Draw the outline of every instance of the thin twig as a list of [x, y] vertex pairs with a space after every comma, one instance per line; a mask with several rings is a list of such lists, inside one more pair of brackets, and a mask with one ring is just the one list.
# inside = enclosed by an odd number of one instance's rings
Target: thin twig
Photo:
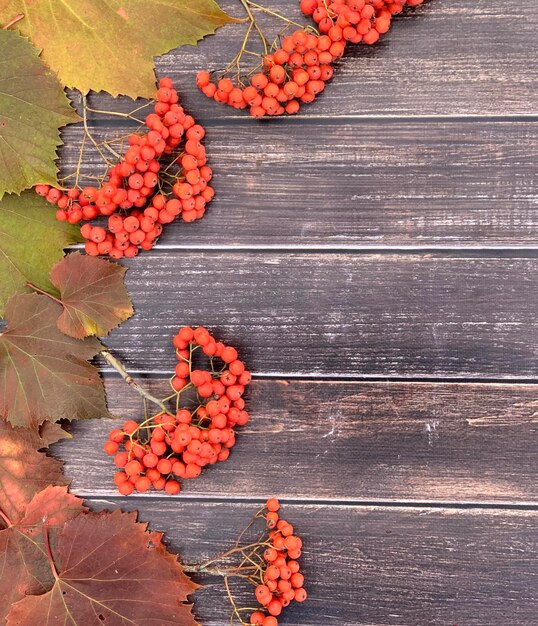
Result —
[[169, 411], [164, 403], [142, 388], [129, 374], [121, 362], [114, 357], [107, 349], [101, 351], [101, 354], [106, 361], [110, 365], [118, 372], [125, 382], [141, 395], [142, 397], [158, 406], [164, 413], [169, 413]]
[[[82, 101], [83, 115], [83, 121], [84, 129], [88, 137], [103, 159], [108, 165], [112, 165], [112, 164], [103, 153], [98, 144], [89, 130], [87, 120], [87, 100], [85, 95], [81, 94]], [[108, 150], [113, 154], [120, 160], [121, 156], [111, 148], [107, 146]]]

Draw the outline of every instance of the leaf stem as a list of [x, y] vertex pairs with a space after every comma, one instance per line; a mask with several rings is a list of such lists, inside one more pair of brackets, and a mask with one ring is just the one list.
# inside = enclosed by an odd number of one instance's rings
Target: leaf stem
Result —
[[122, 363], [112, 355], [107, 349], [101, 351], [101, 354], [108, 364], [116, 370], [127, 384], [131, 387], [145, 399], [158, 406], [164, 413], [169, 413], [169, 411], [164, 403], [151, 394], [140, 386], [129, 374]]
[[59, 299], [52, 295], [46, 291], [39, 288], [31, 282], [26, 282], [26, 286], [41, 294], [46, 296], [53, 300], [59, 304], [63, 307], [63, 302]]
[[49, 561], [51, 569], [55, 579], [59, 578], [58, 572], [55, 565], [52, 553], [50, 546], [48, 531], [48, 527], [45, 525], [43, 525], [42, 530], [43, 531], [44, 543], [47, 557]]
[[4, 521], [6, 524], [8, 528], [14, 525], [12, 523], [11, 521], [4, 513], [0, 508], [0, 516]]
[[22, 13], [17, 15], [13, 18], [6, 24], [3, 27], [4, 30], [6, 30], [25, 17], [26, 16]]

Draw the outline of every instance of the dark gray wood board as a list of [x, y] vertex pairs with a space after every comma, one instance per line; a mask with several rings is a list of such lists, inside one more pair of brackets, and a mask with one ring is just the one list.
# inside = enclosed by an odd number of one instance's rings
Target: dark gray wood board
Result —
[[[233, 127], [221, 124], [208, 126], [206, 143], [217, 195], [203, 219], [191, 225], [178, 220], [167, 226], [158, 244], [160, 248], [195, 247], [315, 247], [347, 250], [359, 247], [486, 247], [535, 246], [538, 230], [536, 200], [538, 148], [538, 124], [517, 122], [455, 121], [372, 120], [294, 123], [285, 118], [262, 129], [253, 119]], [[83, 131], [79, 125], [65, 129], [62, 164], [64, 175], [73, 172], [77, 166]], [[98, 141], [120, 137], [129, 131], [109, 121], [91, 129]], [[91, 176], [103, 170], [103, 162], [97, 151], [86, 148], [82, 173]]]
[[[205, 218], [194, 225], [170, 224], [155, 251], [128, 262], [127, 281], [137, 315], [105, 341], [154, 394], [163, 394], [175, 359], [170, 339], [180, 325], [203, 323], [237, 347], [257, 376], [250, 390], [251, 423], [242, 430], [230, 460], [187, 484], [179, 498], [155, 494], [117, 498], [112, 484], [113, 464], [100, 450], [113, 422], [103, 420], [73, 425], [74, 440], [55, 445], [52, 452], [64, 461], [74, 490], [98, 509], [109, 505], [138, 510], [187, 562], [199, 561], [227, 549], [266, 495], [283, 496], [286, 515], [305, 539], [304, 563], [310, 600], [288, 610], [282, 622], [287, 626], [538, 625], [536, 530], [538, 510], [536, 480], [537, 406], [536, 331], [536, 160], [537, 14], [535, 0], [432, 0], [398, 18], [392, 30], [377, 46], [351, 48], [324, 94], [297, 117], [257, 122], [242, 113], [206, 100], [193, 83], [197, 70], [223, 67], [241, 42], [243, 26], [226, 27], [196, 48], [184, 47], [156, 60], [158, 76], [170, 75], [180, 88], [182, 103], [208, 127], [207, 147], [218, 195]], [[208, 584], [197, 596], [196, 611], [203, 626], [226, 626], [229, 611], [221, 581], [197, 579]], [[140, 416], [141, 402], [117, 377], [105, 375], [111, 410], [123, 418]], [[62, 168], [69, 170], [76, 161], [81, 128], [65, 130]], [[97, 138], [128, 132], [125, 120], [108, 116], [91, 124]], [[134, 107], [130, 101], [92, 93], [89, 101], [97, 108], [126, 111]], [[300, 18], [296, 2], [271, 0], [270, 7], [295, 19]], [[95, 174], [98, 161], [90, 153], [84, 170]], [[238, 16], [242, 10], [235, 0], [222, 3]], [[264, 27], [276, 29], [274, 19], [261, 17]]]
[[128, 262], [127, 284], [138, 313], [109, 337], [107, 343], [131, 369], [144, 372], [169, 372], [175, 363], [171, 339], [181, 325], [203, 323], [224, 340], [238, 346], [252, 371], [263, 376], [295, 377], [306, 376], [341, 378], [365, 377], [488, 378], [516, 379], [536, 377], [536, 315], [537, 259], [516, 258], [455, 258], [438, 255], [382, 255], [269, 252], [175, 252], [150, 252]]
[[[538, 511], [500, 510], [365, 507], [285, 504], [282, 513], [296, 528], [305, 541], [303, 562], [307, 578], [305, 585], [310, 595], [306, 603], [289, 607], [281, 622], [287, 626], [367, 626], [422, 624], [480, 626], [535, 626], [538, 622], [538, 609], [536, 548]], [[232, 546], [240, 530], [247, 524], [259, 505], [255, 503], [185, 501], [179, 496], [154, 502], [139, 498], [128, 498], [121, 502], [123, 509], [140, 509], [140, 518], [151, 523], [153, 529], [165, 531], [170, 547], [180, 553], [185, 563], [200, 562], [222, 552]], [[230, 614], [222, 580], [213, 578], [196, 578], [208, 586], [196, 593], [196, 612], [203, 626], [226, 626]], [[250, 589], [239, 586], [239, 606], [254, 606]], [[94, 508], [110, 508], [106, 501], [93, 501]]]
[[[351, 46], [347, 55], [338, 65], [335, 78], [316, 103], [304, 109], [302, 117], [391, 116], [458, 115], [465, 116], [532, 115], [536, 114], [535, 97], [538, 81], [538, 69], [533, 61], [538, 55], [536, 2], [532, 0], [509, 2], [505, 0], [430, 0], [420, 7], [408, 11], [396, 19], [390, 32], [375, 46]], [[239, 50], [244, 34], [245, 25], [224, 27], [213, 37], [208, 38], [197, 48], [183, 47], [156, 60], [158, 76], [168, 75], [176, 80], [185, 98], [185, 102], [206, 119], [243, 117], [244, 113], [213, 103], [200, 93], [194, 83], [195, 73], [201, 69], [222, 70]], [[286, 0], [272, 0], [267, 6], [303, 24], [313, 23], [299, 13], [298, 2]], [[260, 21], [271, 37], [284, 26], [277, 19], [260, 17]], [[222, 3], [234, 16], [245, 16], [237, 0], [228, 0]], [[109, 97], [100, 94], [92, 99], [93, 105], [100, 109], [112, 102]]]
[[[275, 493], [289, 499], [362, 502], [375, 501], [426, 501], [530, 503], [538, 504], [538, 486], [536, 480], [536, 450], [538, 442], [538, 385], [474, 384], [359, 383], [256, 380], [249, 389], [247, 401], [251, 419], [249, 426], [238, 430], [238, 442], [229, 461], [205, 472], [197, 480], [184, 483], [184, 498], [216, 496], [263, 498]], [[66, 462], [65, 470], [77, 494], [111, 497], [117, 494], [111, 478], [116, 470], [110, 457], [100, 450], [115, 422], [94, 420], [72, 425], [74, 439], [54, 446], [54, 454]], [[140, 419], [143, 414], [142, 399], [118, 377], [106, 377], [109, 410], [122, 419]], [[146, 378], [138, 381], [159, 398], [169, 395], [168, 379]], [[158, 492], [149, 492], [146, 497], [160, 497]]]

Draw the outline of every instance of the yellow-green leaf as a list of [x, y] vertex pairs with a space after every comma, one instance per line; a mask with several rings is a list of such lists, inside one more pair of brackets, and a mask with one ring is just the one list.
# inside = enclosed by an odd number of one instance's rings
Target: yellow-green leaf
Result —
[[[57, 157], [56, 150], [61, 143], [59, 128], [79, 119], [53, 72], [49, 70], [38, 56], [38, 52], [27, 39], [12, 31], [0, 29], [0, 198], [6, 193], [17, 193], [39, 183], [55, 184], [57, 172], [55, 161]], [[3, 16], [7, 14], [3, 5]]]
[[189, 44], [194, 45], [206, 35], [214, 33], [217, 28], [233, 20], [222, 11], [214, 0], [78, 0], [74, 2], [59, 2], [47, 0], [6, 0], [3, 15], [24, 14], [24, 18], [14, 25], [42, 50], [42, 59], [57, 72], [62, 83], [83, 92], [105, 90], [115, 96], [121, 94], [137, 97], [151, 97], [155, 90], [153, 58], [181, 45]]
[[73, 243], [82, 241], [79, 228], [56, 220], [53, 207], [42, 198], [33, 192], [27, 192], [20, 196], [8, 195], [0, 202], [0, 316], [3, 316], [5, 303], [15, 293], [28, 290], [25, 285], [29, 282], [44, 290], [55, 293], [50, 277], [51, 268], [62, 258], [64, 248]]

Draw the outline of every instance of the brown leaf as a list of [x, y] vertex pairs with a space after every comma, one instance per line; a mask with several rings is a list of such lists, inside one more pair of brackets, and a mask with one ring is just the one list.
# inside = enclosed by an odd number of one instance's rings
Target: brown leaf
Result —
[[58, 533], [66, 522], [85, 510], [80, 499], [68, 493], [66, 487], [50, 486], [35, 495], [26, 508], [23, 517], [17, 522], [0, 532], [0, 596], [3, 600], [0, 604], [0, 623], [4, 623], [11, 605], [29, 594], [41, 594], [47, 592], [54, 585], [54, 577], [47, 554], [45, 543], [45, 531], [52, 550], [56, 547]]
[[39, 426], [38, 432], [18, 427], [17, 432], [21, 438], [29, 444], [33, 448], [37, 450], [46, 448], [62, 439], [69, 439], [73, 437], [58, 424], [46, 421]]
[[25, 427], [37, 432], [43, 420], [80, 419], [108, 416], [103, 385], [96, 368], [85, 360], [92, 358], [102, 347], [98, 340], [92, 338], [81, 341], [69, 337], [58, 330], [56, 322], [61, 311], [60, 305], [45, 296], [34, 294], [18, 294], [11, 298], [6, 307], [7, 330], [0, 335], [0, 415], [17, 427]]
[[[26, 508], [34, 496], [50, 484], [65, 485], [67, 482], [61, 471], [61, 463], [35, 450], [26, 439], [23, 434], [19, 434], [19, 429], [14, 429], [7, 423], [0, 421], [0, 510], [5, 518], [12, 524], [18, 523], [26, 513]], [[0, 529], [7, 522], [0, 520]]]
[[124, 276], [126, 269], [117, 264], [94, 257], [74, 253], [67, 256], [54, 266], [51, 273], [51, 281], [61, 294], [61, 303], [64, 309], [58, 320], [58, 327], [62, 332], [79, 339], [93, 335], [106, 335], [133, 314], [133, 307], [124, 284]]
[[196, 626], [190, 606], [184, 602], [197, 587], [184, 573], [176, 558], [167, 552], [162, 544], [160, 533], [147, 533], [145, 524], [136, 523], [136, 514], [116, 511], [97, 514], [91, 513], [80, 515], [67, 524], [59, 536], [54, 558], [59, 567], [58, 577], [51, 590], [42, 595], [28, 596], [13, 605], [7, 619], [7, 626], [53, 626], [70, 623], [83, 625], [104, 624], [108, 626], [179, 626]]

